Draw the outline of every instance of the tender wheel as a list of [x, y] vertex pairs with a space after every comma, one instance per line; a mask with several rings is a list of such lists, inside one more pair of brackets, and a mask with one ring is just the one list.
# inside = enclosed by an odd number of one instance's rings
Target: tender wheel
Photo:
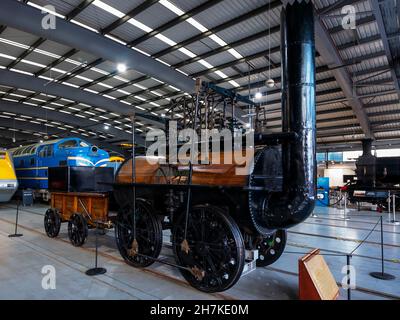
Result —
[[85, 242], [88, 235], [88, 226], [86, 221], [82, 215], [77, 213], [74, 213], [70, 218], [69, 222], [68, 223], [68, 235], [70, 240], [73, 245], [77, 247], [82, 246]]
[[115, 231], [117, 246], [121, 255], [127, 263], [135, 267], [146, 267], [154, 263], [154, 259], [158, 258], [162, 247], [162, 226], [160, 221], [154, 213], [152, 207], [143, 200], [138, 199], [136, 203], [136, 242], [134, 238], [134, 220], [133, 207], [129, 207], [119, 213], [115, 224]]
[[57, 237], [60, 231], [61, 223], [61, 219], [57, 211], [53, 209], [48, 209], [45, 214], [44, 219], [44, 225], [45, 231], [48, 237], [52, 238]]
[[256, 262], [257, 267], [264, 267], [269, 265], [273, 263], [279, 259], [283, 252], [285, 248], [287, 236], [286, 230], [277, 230], [276, 232], [269, 236], [257, 241], [256, 247], [259, 251], [259, 257]]
[[185, 214], [181, 215], [178, 220], [173, 231], [173, 249], [178, 264], [188, 269], [179, 269], [185, 279], [194, 287], [205, 292], [218, 292], [226, 290], [233, 286], [239, 279], [243, 270], [245, 259], [245, 249], [243, 240], [239, 228], [232, 218], [228, 215], [220, 208], [214, 206], [204, 205], [198, 205], [193, 207], [189, 215], [186, 242], [184, 237], [185, 221]]

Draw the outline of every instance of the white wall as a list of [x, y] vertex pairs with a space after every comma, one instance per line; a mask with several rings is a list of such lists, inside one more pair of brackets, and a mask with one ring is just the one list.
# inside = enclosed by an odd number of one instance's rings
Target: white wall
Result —
[[330, 188], [331, 187], [343, 186], [345, 184], [343, 181], [343, 176], [346, 175], [353, 175], [355, 174], [354, 170], [353, 170], [349, 168], [327, 168], [329, 169], [324, 169], [324, 177], [329, 177]]

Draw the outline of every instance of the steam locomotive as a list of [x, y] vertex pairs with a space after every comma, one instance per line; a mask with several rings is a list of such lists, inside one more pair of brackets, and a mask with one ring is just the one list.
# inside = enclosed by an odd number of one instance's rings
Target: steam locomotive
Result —
[[[311, 1], [295, 2], [284, 7], [281, 14], [282, 62], [282, 132], [273, 134], [255, 133], [255, 139], [258, 143], [251, 161], [251, 169], [247, 175], [236, 175], [236, 169], [240, 168], [240, 163], [222, 164], [185, 164], [163, 163], [147, 157], [136, 157], [126, 160], [117, 171], [114, 186], [114, 196], [121, 207], [115, 223], [116, 242], [120, 253], [127, 263], [135, 267], [146, 267], [157, 261], [162, 246], [163, 230], [170, 229], [173, 250], [177, 265], [183, 276], [193, 287], [205, 292], [217, 292], [227, 290], [237, 282], [243, 271], [247, 250], [258, 250], [257, 266], [266, 266], [277, 260], [283, 252], [286, 244], [286, 229], [304, 221], [313, 210], [316, 197], [315, 183], [316, 177], [315, 149], [316, 145], [315, 78], [315, 52], [313, 7]], [[228, 155], [222, 152], [211, 156], [222, 160]]]
[[349, 200], [354, 203], [359, 202], [368, 202], [387, 208], [388, 204], [389, 190], [400, 192], [400, 157], [377, 157], [371, 154], [373, 139], [364, 139], [362, 141], [363, 153], [356, 162], [356, 181], [348, 186], [348, 190]]

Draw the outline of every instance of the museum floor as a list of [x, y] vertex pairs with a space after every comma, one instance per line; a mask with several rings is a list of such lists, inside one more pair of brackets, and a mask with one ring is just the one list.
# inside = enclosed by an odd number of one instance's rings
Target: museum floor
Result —
[[[83, 247], [77, 248], [71, 245], [67, 236], [67, 225], [63, 224], [59, 238], [51, 239], [45, 235], [43, 227], [43, 215], [48, 207], [36, 204], [32, 207], [21, 207], [19, 218], [19, 232], [24, 233], [22, 238], [9, 238], [8, 234], [13, 233], [16, 208], [15, 204], [0, 204], [0, 299], [190, 299], [297, 299], [298, 294], [297, 259], [313, 248], [320, 248], [337, 282], [341, 282], [344, 276], [342, 269], [346, 263], [346, 255], [359, 245], [378, 221], [380, 216], [377, 212], [348, 210], [350, 220], [343, 220], [343, 211], [333, 208], [316, 207], [315, 211], [316, 217], [311, 217], [302, 224], [290, 230], [288, 236], [288, 244], [281, 258], [274, 264], [265, 268], [260, 268], [242, 277], [236, 285], [228, 291], [218, 294], [206, 294], [198, 291], [187, 285], [177, 270], [164, 264], [156, 263], [146, 269], [135, 269], [125, 264], [119, 254], [115, 244], [113, 230], [99, 237], [99, 265], [108, 269], [106, 274], [94, 277], [85, 276], [85, 271], [94, 265], [94, 231], [90, 231], [88, 241]], [[384, 237], [385, 271], [396, 276], [396, 280], [386, 281], [369, 277], [369, 272], [381, 270], [380, 253], [380, 230], [379, 224], [364, 243], [354, 253], [351, 263], [355, 267], [357, 289], [352, 291], [352, 299], [400, 299], [400, 226], [388, 225], [386, 213], [383, 218], [384, 224]], [[41, 284], [44, 276], [41, 272], [44, 265], [54, 266], [56, 271], [56, 289], [43, 289]], [[172, 260], [172, 251], [166, 245], [162, 253], [162, 259]], [[341, 289], [341, 299], [347, 299], [346, 292]]]

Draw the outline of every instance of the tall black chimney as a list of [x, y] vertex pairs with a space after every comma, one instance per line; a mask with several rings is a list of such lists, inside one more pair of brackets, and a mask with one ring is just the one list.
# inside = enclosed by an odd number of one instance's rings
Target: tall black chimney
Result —
[[315, 75], [315, 51], [314, 28], [314, 9], [311, 1], [305, 0], [289, 4], [282, 10], [281, 17], [282, 91], [282, 131], [295, 133], [295, 139], [283, 143], [282, 148], [283, 176], [283, 191], [272, 195], [268, 202], [268, 208], [265, 213], [270, 228], [288, 228], [306, 219], [314, 209], [316, 194], [315, 186], [316, 174], [316, 161], [315, 157], [316, 143]]
[[372, 152], [372, 145], [373, 139], [363, 139], [362, 142], [363, 156], [371, 156]]

